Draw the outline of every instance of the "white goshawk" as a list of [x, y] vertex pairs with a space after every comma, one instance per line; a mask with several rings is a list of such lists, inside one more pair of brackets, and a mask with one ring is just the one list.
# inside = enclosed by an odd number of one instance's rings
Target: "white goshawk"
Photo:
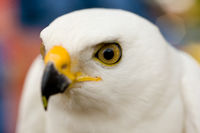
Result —
[[89, 9], [85, 10], [77, 11], [59, 17], [41, 32], [41, 38], [43, 43], [42, 52], [42, 56], [37, 57], [32, 66], [26, 80], [19, 113], [19, 118], [17, 128], [17, 133], [200, 133], [200, 70], [199, 66], [191, 57], [169, 45], [162, 36], [157, 27], [146, 20], [132, 13], [120, 10], [104, 9]]

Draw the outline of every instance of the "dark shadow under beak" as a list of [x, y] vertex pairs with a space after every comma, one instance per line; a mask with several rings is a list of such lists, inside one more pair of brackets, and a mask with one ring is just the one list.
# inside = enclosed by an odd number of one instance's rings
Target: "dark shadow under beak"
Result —
[[54, 66], [55, 65], [51, 62], [50, 62], [46, 65], [42, 79], [41, 90], [43, 105], [45, 110], [47, 110], [48, 102], [50, 96], [55, 94], [62, 93], [68, 88], [71, 82], [65, 75], [59, 73]]

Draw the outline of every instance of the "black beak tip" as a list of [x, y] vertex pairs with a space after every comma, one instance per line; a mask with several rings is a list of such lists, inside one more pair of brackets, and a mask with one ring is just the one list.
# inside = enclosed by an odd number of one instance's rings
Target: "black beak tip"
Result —
[[62, 74], [59, 73], [55, 68], [52, 62], [49, 62], [46, 66], [42, 79], [41, 89], [42, 97], [43, 106], [46, 112], [46, 109], [47, 111], [49, 97], [55, 94], [62, 93], [67, 89], [71, 82], [70, 83], [69, 79]]

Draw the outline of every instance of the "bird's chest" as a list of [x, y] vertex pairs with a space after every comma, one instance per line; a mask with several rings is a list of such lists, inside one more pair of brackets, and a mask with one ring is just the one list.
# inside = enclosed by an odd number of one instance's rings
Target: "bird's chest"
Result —
[[160, 115], [155, 115], [152, 117], [143, 117], [137, 122], [135, 122], [133, 118], [135, 116], [129, 117], [133, 114], [130, 112], [120, 116], [119, 118], [115, 117], [111, 117], [107, 116], [107, 117], [96, 114], [91, 117], [91, 114], [85, 115], [82, 111], [82, 114], [78, 114], [70, 113], [65, 110], [61, 110], [61, 106], [58, 106], [58, 104], [53, 105], [49, 108], [46, 119], [46, 133], [153, 133], [157, 132], [162, 133], [182, 133], [183, 128], [184, 114], [181, 100], [177, 97], [178, 98], [175, 98], [173, 102], [162, 111]]
[[65, 114], [61, 115], [66, 117], [57, 116], [59, 117], [54, 116], [56, 117], [53, 116], [47, 120], [47, 125], [46, 129], [47, 133], [56, 133], [54, 132], [63, 133], [124, 133], [124, 131], [127, 133], [129, 133], [131, 130], [131, 126], [129, 129], [122, 126], [121, 122], [112, 120], [104, 120], [100, 117], [94, 118], [89, 118], [83, 117], [85, 118], [79, 117], [73, 117]]
[[178, 117], [174, 116], [168, 117], [169, 116], [164, 116], [163, 121], [162, 119], [156, 120], [152, 120], [138, 124], [135, 125], [130, 122], [130, 120], [115, 121], [115, 120], [104, 121], [99, 118], [101, 120], [95, 119], [91, 119], [83, 118], [85, 119], [79, 118], [74, 118], [65, 114], [66, 117], [62, 117], [63, 115], [57, 117], [53, 117], [49, 118], [47, 124], [46, 128], [47, 133], [148, 133], [153, 133], [157, 132], [164, 133], [182, 133], [182, 128], [183, 130], [182, 124], [184, 124], [180, 121], [183, 121], [180, 114]]

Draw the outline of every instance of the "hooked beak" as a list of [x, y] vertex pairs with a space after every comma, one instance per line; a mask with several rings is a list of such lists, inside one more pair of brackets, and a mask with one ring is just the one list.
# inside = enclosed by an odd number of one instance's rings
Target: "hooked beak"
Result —
[[72, 81], [70, 81], [67, 77], [62, 74], [59, 73], [55, 68], [54, 64], [51, 62], [49, 62], [46, 66], [42, 79], [42, 88], [41, 86], [42, 97], [44, 109], [47, 110], [48, 102], [48, 100], [50, 96], [55, 94], [64, 92], [66, 89], [67, 88], [68, 88]]
[[46, 55], [44, 59], [45, 65], [45, 67], [42, 79], [41, 91], [43, 104], [45, 110], [47, 110], [49, 97], [56, 94], [65, 92], [66, 89], [70, 87], [73, 83], [77, 82], [90, 81], [98, 81], [102, 79], [100, 77], [96, 77], [84, 76], [81, 72], [73, 73], [71, 72], [71, 68], [70, 57], [66, 49], [61, 46], [54, 46]]

